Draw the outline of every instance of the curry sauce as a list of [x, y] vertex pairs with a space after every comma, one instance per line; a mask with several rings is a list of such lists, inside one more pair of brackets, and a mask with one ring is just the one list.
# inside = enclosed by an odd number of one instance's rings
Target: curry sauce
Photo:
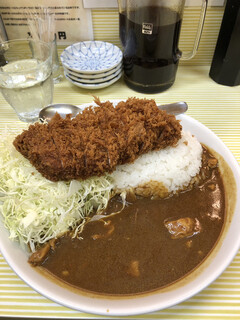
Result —
[[122, 206], [121, 198], [117, 196], [111, 199], [105, 217], [99, 220], [88, 222], [79, 237], [72, 238], [71, 233], [65, 235], [58, 239], [40, 264], [45, 269], [56, 277], [71, 285], [88, 291], [106, 294], [132, 294], [141, 293], [161, 288], [170, 284], [183, 277], [198, 266], [211, 251], [219, 238], [224, 223], [225, 209], [225, 199], [223, 183], [216, 159], [204, 147], [203, 164], [201, 171], [201, 179], [190, 188], [178, 194], [172, 195], [164, 199], [137, 198], [129, 199], [123, 209], [118, 213], [112, 215], [108, 214], [119, 210]]

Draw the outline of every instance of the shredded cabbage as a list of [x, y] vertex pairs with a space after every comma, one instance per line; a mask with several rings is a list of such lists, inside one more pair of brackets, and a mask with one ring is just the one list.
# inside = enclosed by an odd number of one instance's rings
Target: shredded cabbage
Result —
[[36, 244], [42, 244], [49, 240], [58, 236], [63, 233], [84, 223], [85, 219], [94, 209], [97, 213], [105, 208], [111, 196], [113, 186], [110, 176], [96, 177], [81, 181], [73, 180], [69, 182], [52, 182], [46, 179], [16, 150], [12, 144], [12, 139], [8, 138], [0, 145], [0, 209], [5, 227], [9, 230], [9, 238], [13, 240], [17, 240], [22, 244], [28, 244], [33, 252], [36, 248]]

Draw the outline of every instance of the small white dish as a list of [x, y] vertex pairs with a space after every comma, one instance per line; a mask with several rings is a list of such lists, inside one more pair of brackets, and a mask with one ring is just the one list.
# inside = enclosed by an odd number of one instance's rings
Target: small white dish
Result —
[[122, 71], [122, 69], [121, 68], [116, 71], [116, 72], [109, 75], [105, 77], [99, 78], [93, 78], [89, 79], [78, 77], [75, 76], [70, 73], [65, 72], [65, 76], [69, 77], [71, 80], [82, 83], [89, 84], [98, 84], [103, 83], [114, 78], [119, 75]]
[[96, 79], [105, 77], [110, 75], [118, 71], [122, 68], [122, 62], [120, 62], [117, 66], [113, 68], [106, 72], [96, 73], [87, 73], [77, 72], [72, 70], [65, 67], [63, 67], [64, 71], [68, 74], [70, 74], [76, 77], [79, 77], [85, 79]]
[[123, 55], [121, 50], [116, 46], [110, 43], [101, 41], [86, 41], [82, 42], [76, 43], [66, 48], [61, 55], [61, 59], [63, 66], [67, 68], [77, 72], [92, 73], [99, 73], [107, 71], [117, 66], [122, 60]]
[[69, 76], [65, 74], [66, 79], [72, 83], [73, 84], [81, 88], [88, 89], [100, 89], [111, 85], [121, 78], [122, 74], [122, 72], [120, 72], [118, 76], [115, 77], [110, 80], [104, 82], [98, 83], [89, 84], [76, 81], [72, 80]]

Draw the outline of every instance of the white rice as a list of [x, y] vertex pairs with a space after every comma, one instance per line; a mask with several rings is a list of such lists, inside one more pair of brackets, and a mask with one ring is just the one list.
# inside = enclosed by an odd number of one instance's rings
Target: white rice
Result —
[[193, 177], [199, 173], [201, 165], [202, 153], [202, 147], [198, 140], [188, 132], [182, 132], [182, 137], [179, 141], [176, 147], [170, 147], [157, 151], [153, 151], [143, 155], [136, 159], [134, 163], [122, 165], [118, 166], [116, 170], [111, 175], [114, 181], [114, 188], [119, 191], [137, 188], [139, 186], [144, 185], [152, 181], [160, 183], [167, 189], [169, 193], [174, 193], [187, 187]]

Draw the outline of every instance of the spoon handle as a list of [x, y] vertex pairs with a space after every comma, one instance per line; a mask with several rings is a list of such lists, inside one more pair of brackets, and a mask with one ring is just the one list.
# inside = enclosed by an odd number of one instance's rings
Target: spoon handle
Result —
[[175, 102], [177, 103], [173, 103], [164, 105], [158, 105], [158, 108], [165, 111], [170, 114], [177, 115], [184, 113], [188, 110], [188, 106], [186, 102]]

